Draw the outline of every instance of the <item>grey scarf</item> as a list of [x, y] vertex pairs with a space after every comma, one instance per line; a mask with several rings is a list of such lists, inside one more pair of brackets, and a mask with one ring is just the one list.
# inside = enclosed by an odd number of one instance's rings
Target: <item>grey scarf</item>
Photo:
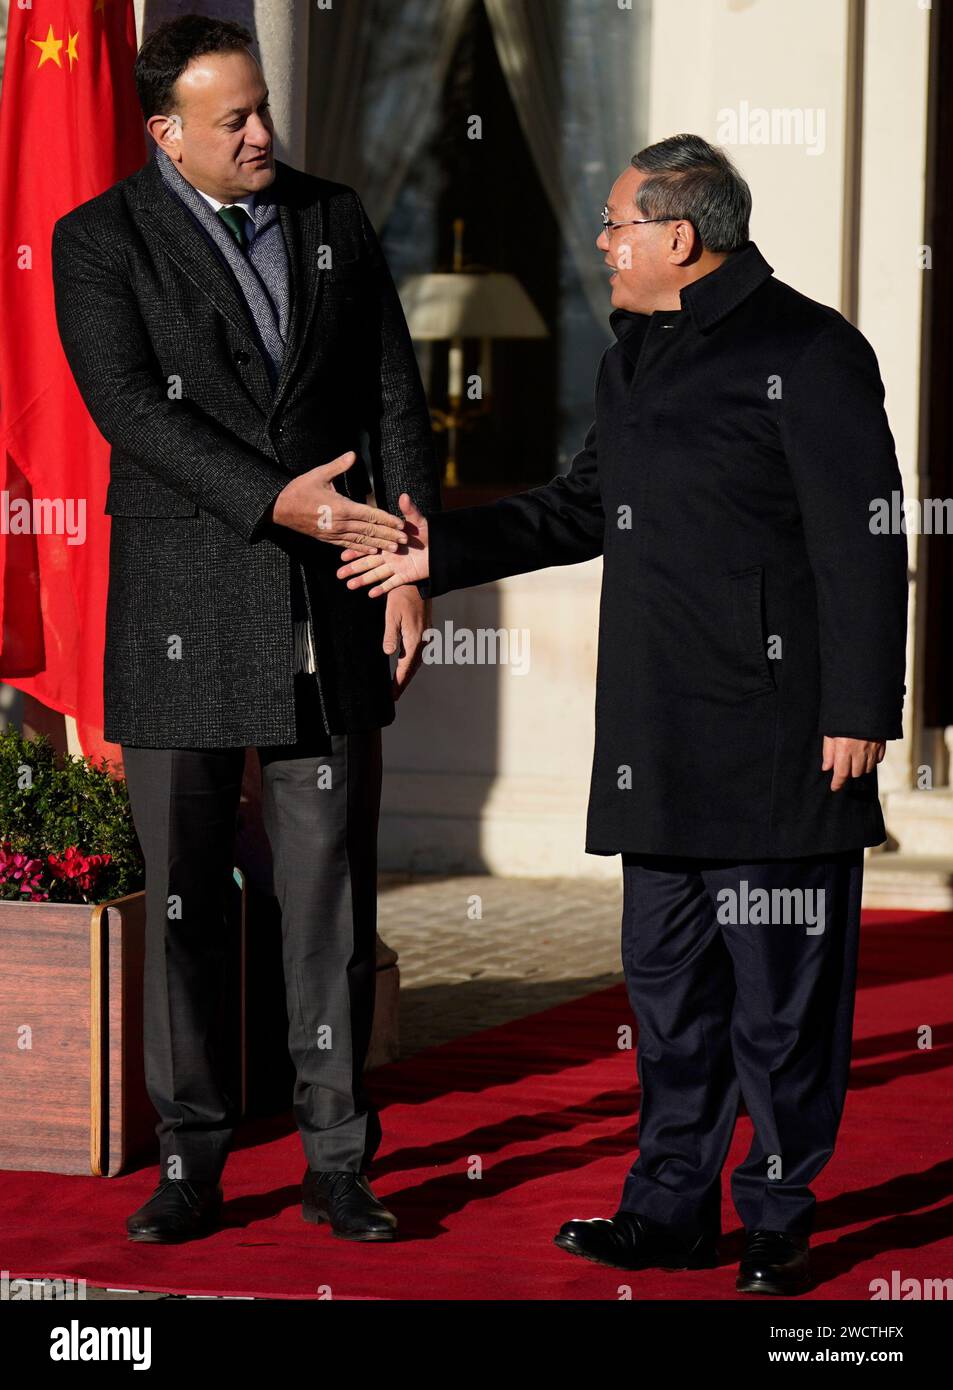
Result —
[[287, 341], [290, 316], [290, 281], [287, 252], [272, 184], [256, 195], [254, 207], [255, 234], [246, 254], [242, 251], [223, 222], [192, 185], [182, 175], [173, 162], [157, 144], [154, 155], [167, 185], [193, 215], [227, 263], [238, 281], [269, 364], [273, 388], [277, 381]]
[[[254, 236], [246, 253], [241, 250], [228, 229], [209, 204], [181, 174], [173, 162], [157, 144], [155, 154], [160, 172], [171, 192], [183, 202], [220, 253], [238, 281], [260, 340], [273, 389], [277, 382], [288, 337], [291, 292], [287, 250], [272, 185], [257, 194], [254, 203]], [[294, 639], [293, 672], [314, 673], [316, 668], [313, 635], [307, 616], [302, 590], [303, 576], [292, 570], [292, 608]]]

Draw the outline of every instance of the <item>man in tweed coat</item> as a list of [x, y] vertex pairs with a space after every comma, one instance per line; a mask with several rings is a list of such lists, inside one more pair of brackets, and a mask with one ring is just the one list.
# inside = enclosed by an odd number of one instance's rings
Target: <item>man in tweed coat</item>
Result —
[[[405, 538], [395, 501], [404, 490], [438, 511], [439, 485], [426, 402], [405, 320], [377, 239], [353, 188], [299, 172], [276, 160], [267, 89], [246, 29], [232, 23], [187, 15], [157, 28], [137, 55], [136, 83], [155, 152], [143, 168], [57, 221], [52, 246], [56, 312], [63, 347], [90, 414], [112, 447], [106, 511], [112, 518], [105, 658], [105, 737], [121, 744], [133, 814], [146, 862], [145, 1064], [148, 1090], [159, 1115], [160, 1181], [150, 1200], [126, 1222], [130, 1239], [165, 1242], [189, 1239], [216, 1226], [222, 1202], [220, 1179], [237, 1113], [218, 1066], [213, 1036], [222, 972], [223, 920], [246, 746], [256, 747], [262, 768], [263, 808], [281, 911], [290, 1047], [297, 1074], [293, 1105], [307, 1160], [302, 1214], [349, 1239], [392, 1239], [396, 1220], [375, 1197], [364, 1174], [380, 1140], [380, 1121], [361, 1081], [374, 1006], [377, 827], [383, 727], [394, 719], [394, 701], [418, 665], [427, 604], [417, 589], [381, 614], [334, 580], [341, 545], [395, 546]], [[371, 486], [358, 449], [366, 432], [378, 507], [364, 505]], [[392, 681], [388, 657], [401, 652]]]

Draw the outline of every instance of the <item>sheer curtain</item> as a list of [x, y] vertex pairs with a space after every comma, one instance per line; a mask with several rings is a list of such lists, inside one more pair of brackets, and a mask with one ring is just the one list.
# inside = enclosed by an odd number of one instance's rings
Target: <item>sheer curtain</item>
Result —
[[601, 326], [606, 322], [608, 303], [606, 272], [594, 243], [598, 234], [600, 214], [614, 180], [646, 141], [651, 0], [632, 0], [632, 9], [620, 9], [614, 0], [483, 0], [491, 22], [497, 51], [522, 127], [592, 310]]
[[[560, 385], [554, 406], [559, 416], [558, 468], [567, 468], [591, 421], [593, 371], [609, 335], [610, 294], [605, 268], [595, 246], [601, 210], [613, 181], [648, 137], [650, 0], [632, 0], [632, 9], [620, 9], [615, 0], [349, 0], [328, 10], [312, 9], [310, 20], [307, 169], [357, 186], [374, 225], [382, 233], [393, 211], [387, 255], [396, 277], [430, 269], [437, 234], [431, 216], [440, 172], [423, 158], [439, 109], [442, 88], [472, 6], [485, 4], [503, 74], [563, 239], [559, 302]], [[423, 372], [428, 380], [429, 344], [417, 345]]]
[[603, 268], [593, 244], [598, 233], [599, 215], [612, 183], [647, 137], [650, 0], [631, 0], [631, 9], [620, 9], [614, 0], [354, 0], [311, 13], [308, 109], [308, 168], [358, 187], [374, 226], [383, 226], [409, 170], [432, 126], [444, 80], [471, 5], [482, 2], [488, 11], [500, 63], [526, 137], [594, 315], [605, 324], [607, 292]]
[[310, 26], [310, 77], [308, 97], [308, 168], [326, 177], [357, 187], [374, 226], [381, 230], [410, 168], [433, 124], [447, 70], [454, 54], [467, 13], [476, 0], [365, 0], [312, 11]]

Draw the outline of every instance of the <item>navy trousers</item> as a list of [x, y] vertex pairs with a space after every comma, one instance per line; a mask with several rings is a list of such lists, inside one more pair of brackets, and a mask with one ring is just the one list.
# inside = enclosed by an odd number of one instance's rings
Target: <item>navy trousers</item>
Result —
[[624, 895], [622, 954], [629, 998], [638, 1023], [637, 1068], [640, 1085], [639, 1154], [624, 1183], [620, 1208], [691, 1234], [721, 1231], [721, 1172], [733, 1134], [740, 1095], [755, 1130], [748, 1154], [731, 1176], [731, 1198], [745, 1228], [811, 1234], [815, 1203], [810, 1184], [832, 1156], [849, 1077], [863, 866], [863, 849], [829, 856], [750, 863], [623, 854]]

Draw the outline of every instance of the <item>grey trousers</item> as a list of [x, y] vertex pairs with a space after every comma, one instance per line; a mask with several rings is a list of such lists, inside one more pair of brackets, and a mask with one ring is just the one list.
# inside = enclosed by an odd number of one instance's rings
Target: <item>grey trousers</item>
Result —
[[[275, 891], [280, 903], [290, 1052], [297, 1072], [292, 1107], [311, 1169], [364, 1171], [381, 1141], [380, 1122], [361, 1079], [373, 1022], [376, 958], [376, 851], [381, 782], [381, 734], [376, 730], [353, 735], [319, 735], [294, 745], [257, 748], [262, 776], [264, 826], [273, 852]], [[222, 1172], [237, 1117], [236, 1097], [227, 1093], [215, 1046], [214, 1021], [221, 1002], [225, 954], [225, 905], [233, 869], [236, 823], [245, 759], [244, 748], [168, 749], [122, 746], [132, 814], [146, 864], [146, 943], [144, 981], [144, 1047], [147, 1090], [160, 1118], [157, 1127], [162, 1175], [216, 1181]]]

